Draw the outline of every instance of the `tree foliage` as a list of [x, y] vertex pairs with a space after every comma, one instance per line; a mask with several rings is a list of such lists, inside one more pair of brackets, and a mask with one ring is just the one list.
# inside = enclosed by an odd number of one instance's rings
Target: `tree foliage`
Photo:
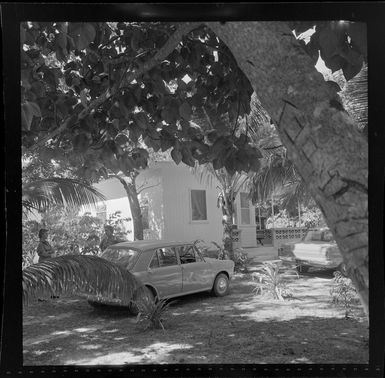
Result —
[[30, 266], [23, 270], [23, 302], [28, 303], [34, 298], [39, 298], [51, 295], [81, 293], [106, 297], [119, 300], [124, 304], [128, 305], [132, 300], [133, 296], [138, 290], [142, 290], [143, 284], [131, 273], [122, 267], [99, 257], [95, 256], [66, 255], [47, 260], [43, 262]]
[[302, 40], [302, 45], [307, 52], [312, 58], [315, 65], [320, 55], [328, 68], [335, 72], [341, 69], [346, 80], [350, 80], [360, 72], [364, 63], [367, 59], [367, 43], [366, 24], [362, 23], [343, 21], [331, 21], [313, 22], [294, 22], [290, 24], [298, 35], [306, 31], [310, 28], [315, 27], [315, 32], [311, 35], [310, 40], [307, 44]]
[[[252, 170], [259, 155], [245, 134], [236, 136], [228, 124], [218, 121], [218, 114], [226, 116], [232, 126], [236, 127], [237, 119], [250, 112], [250, 98], [252, 89], [248, 80], [239, 68], [229, 49], [207, 28], [198, 24], [193, 27], [169, 23], [109, 23], [25, 22], [21, 24], [22, 96], [22, 144], [25, 151], [32, 151], [43, 146], [58, 160], [67, 158], [72, 165], [79, 167], [78, 175], [93, 181], [107, 175], [108, 169], [127, 173], [146, 166], [148, 157], [147, 148], [164, 151], [171, 149], [171, 155], [176, 163], [182, 162], [192, 167], [196, 161], [200, 163], [215, 161], [216, 168], [226, 167], [229, 171]], [[216, 115], [209, 127], [191, 127], [192, 115], [204, 110], [209, 116]], [[132, 143], [138, 143], [142, 146], [133, 148]]]

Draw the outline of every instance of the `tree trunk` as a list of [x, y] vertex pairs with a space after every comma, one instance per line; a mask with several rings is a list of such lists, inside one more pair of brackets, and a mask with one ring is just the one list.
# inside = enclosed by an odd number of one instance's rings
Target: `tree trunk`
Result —
[[131, 175], [128, 182], [119, 176], [115, 176], [122, 184], [127, 194], [130, 206], [133, 223], [133, 227], [134, 237], [135, 240], [143, 240], [144, 236], [143, 235], [143, 226], [141, 210], [136, 187], [136, 180], [137, 172]]
[[234, 261], [233, 241], [232, 238], [233, 221], [234, 209], [233, 203], [232, 196], [226, 193], [222, 193], [224, 199], [224, 203], [222, 205], [222, 218], [223, 232], [223, 236], [222, 240], [225, 252], [228, 258]]
[[341, 107], [335, 105], [338, 100], [335, 92], [327, 85], [322, 76], [314, 67], [310, 58], [295, 39], [289, 27], [284, 22], [230, 22], [225, 24], [215, 23], [208, 23], [209, 27], [226, 43], [256, 92], [262, 105], [270, 115], [278, 129], [280, 137], [288, 152], [289, 159], [293, 162], [304, 180], [311, 194], [323, 213], [327, 223], [334, 235], [347, 267], [348, 271], [360, 296], [364, 309], [368, 313], [369, 286], [368, 273], [368, 141], [361, 135], [353, 121]]

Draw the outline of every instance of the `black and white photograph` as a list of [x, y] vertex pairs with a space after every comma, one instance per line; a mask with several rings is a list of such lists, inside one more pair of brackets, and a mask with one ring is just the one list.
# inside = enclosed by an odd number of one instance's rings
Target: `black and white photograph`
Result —
[[[73, 17], [57, 11], [38, 16], [19, 4], [18, 35], [9, 43], [20, 55], [13, 71], [20, 75], [14, 93], [15, 124], [6, 126], [8, 149], [17, 161], [6, 162], [7, 218], [20, 214], [16, 248], [11, 252], [19, 265], [10, 269], [9, 240], [6, 245], [7, 270], [17, 270], [19, 309], [15, 321], [20, 320], [22, 366], [38, 373], [57, 367], [122, 368], [149, 366], [161, 368], [200, 369], [198, 375], [221, 375], [219, 368], [242, 365], [249, 376], [263, 365], [267, 376], [279, 364], [282, 375], [309, 372], [312, 366], [325, 366], [325, 375], [340, 376], [341, 366], [357, 366], [355, 372], [379, 376], [384, 372], [369, 350], [380, 339], [369, 332], [376, 322], [369, 262], [383, 268], [383, 254], [376, 258], [369, 239], [379, 227], [369, 228], [369, 140], [374, 134], [369, 118], [368, 71], [371, 76], [369, 22], [352, 11], [349, 17], [309, 15], [308, 19], [230, 17], [237, 4], [207, 4], [211, 19], [193, 3], [194, 16], [189, 17], [189, 6], [176, 7], [180, 17], [168, 10], [171, 4], [123, 4], [71, 4]], [[13, 215], [9, 199], [16, 181], [21, 184], [18, 210]], [[377, 295], [382, 308], [384, 282], [380, 275]], [[383, 235], [372, 245], [382, 247]], [[89, 5], [90, 17], [80, 15]], [[7, 230], [12, 236], [11, 223], [8, 219]], [[44, 4], [35, 4], [43, 13]]]

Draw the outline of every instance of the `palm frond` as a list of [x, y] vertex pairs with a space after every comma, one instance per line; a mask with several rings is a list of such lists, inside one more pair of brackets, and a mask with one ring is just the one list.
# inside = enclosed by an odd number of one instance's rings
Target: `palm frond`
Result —
[[97, 203], [106, 199], [101, 193], [91, 186], [84, 183], [78, 180], [66, 178], [53, 177], [48, 179], [43, 179], [23, 184], [22, 206], [25, 211], [30, 211], [34, 210], [43, 211], [50, 207], [56, 206], [75, 207], [83, 207], [96, 206]]
[[32, 298], [33, 299], [54, 295], [69, 294], [86, 294], [115, 299], [116, 298], [120, 299], [122, 303], [128, 305], [131, 301], [134, 294], [139, 289], [143, 287], [142, 283], [131, 273], [122, 267], [97, 256], [81, 255], [66, 255], [50, 259], [28, 267], [23, 270], [23, 302], [28, 304]]

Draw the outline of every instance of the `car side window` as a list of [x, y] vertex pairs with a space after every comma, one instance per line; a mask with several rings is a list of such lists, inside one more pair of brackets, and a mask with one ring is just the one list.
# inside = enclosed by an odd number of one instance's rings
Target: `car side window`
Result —
[[182, 264], [198, 262], [203, 261], [202, 257], [199, 254], [192, 244], [191, 246], [187, 246], [179, 247], [179, 252], [181, 263]]
[[193, 247], [195, 255], [196, 260], [197, 262], [204, 261], [202, 257], [199, 253], [196, 247]]
[[184, 264], [196, 262], [196, 258], [194, 248], [193, 250], [193, 246], [182, 246], [184, 247], [179, 247], [179, 252], [181, 263], [182, 264]]
[[178, 263], [176, 252], [173, 248], [159, 248], [156, 253], [158, 257], [159, 261], [159, 267], [163, 267], [168, 266], [177, 265]]
[[149, 268], [153, 269], [155, 268], [159, 268], [160, 265], [159, 264], [158, 254], [157, 251], [156, 251], [152, 258], [151, 262], [150, 263]]

